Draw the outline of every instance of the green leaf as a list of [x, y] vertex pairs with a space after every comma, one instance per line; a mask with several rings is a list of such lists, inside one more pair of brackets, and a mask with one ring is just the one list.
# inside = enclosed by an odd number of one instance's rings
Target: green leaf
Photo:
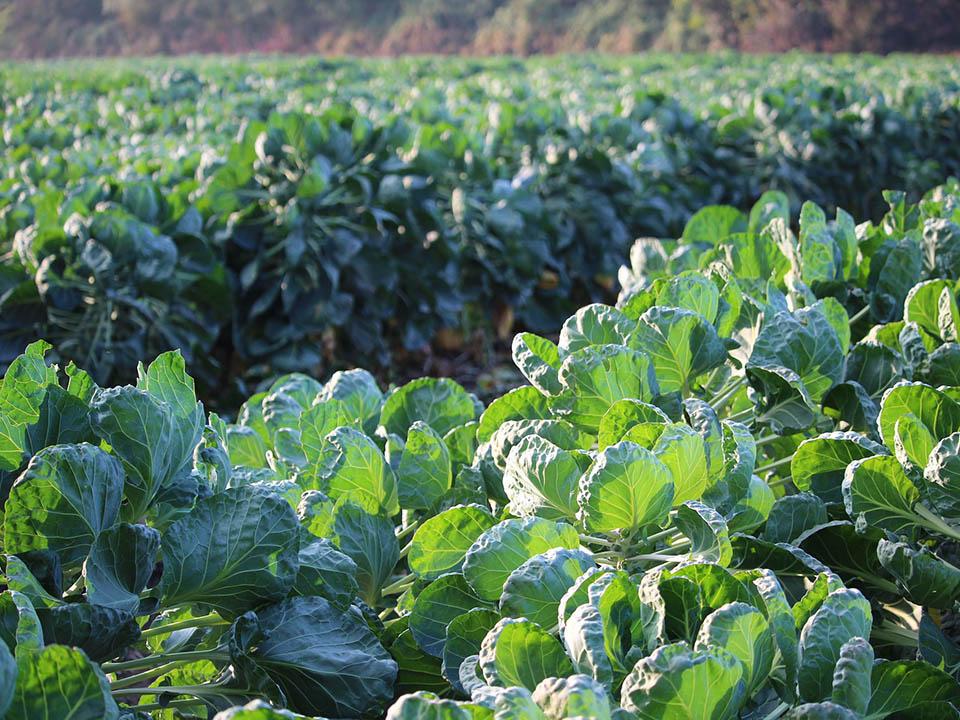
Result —
[[904, 300], [904, 321], [915, 323], [926, 332], [935, 337], [942, 337], [939, 319], [940, 312], [939, 303], [942, 291], [946, 290], [950, 298], [949, 284], [946, 280], [934, 279], [921, 282], [911, 287]]
[[799, 657], [799, 687], [801, 698], [810, 702], [822, 701], [831, 694], [833, 672], [845, 644], [855, 637], [869, 637], [872, 624], [872, 615], [869, 603], [858, 590], [839, 589], [830, 593], [816, 612], [806, 621], [800, 634]]
[[664, 521], [673, 503], [674, 487], [671, 471], [654, 454], [638, 445], [628, 442], [621, 442], [607, 448], [599, 454], [588, 472], [581, 478], [578, 502], [580, 509], [579, 518], [589, 532], [607, 532], [617, 530], [630, 533]]
[[741, 211], [734, 207], [727, 205], [709, 205], [695, 212], [687, 222], [683, 230], [682, 239], [685, 243], [702, 243], [712, 246], [716, 245], [732, 234], [746, 231], [748, 219]]
[[38, 550], [51, 550], [57, 553], [65, 566], [78, 565], [87, 554], [99, 535], [115, 523], [119, 514], [123, 488], [123, 471], [119, 462], [98, 448], [86, 443], [78, 445], [59, 445], [44, 449], [33, 458], [25, 471], [14, 483], [4, 509], [4, 549], [12, 554]]
[[878, 663], [872, 667], [872, 693], [865, 717], [871, 720], [878, 720], [892, 714], [922, 709], [926, 703], [950, 703], [955, 706], [960, 703], [960, 686], [955, 679], [943, 671], [925, 662], [913, 661], [889, 661]]
[[941, 513], [952, 518], [960, 515], [960, 432], [949, 435], [939, 442], [930, 453], [924, 473], [926, 497], [932, 506]]
[[[410, 426], [397, 471], [397, 485], [400, 507], [407, 509], [427, 509], [437, 502], [450, 487], [453, 481], [450, 455], [442, 438], [428, 425], [417, 420]], [[388, 514], [393, 514], [387, 507]]]
[[453, 619], [474, 608], [482, 607], [485, 603], [473, 590], [461, 574], [453, 573], [442, 576], [428, 585], [417, 596], [410, 614], [410, 629], [418, 645], [427, 653], [435, 657], [442, 657], [447, 627]]
[[49, 385], [39, 408], [37, 421], [25, 429], [25, 449], [30, 455], [34, 455], [44, 448], [53, 445], [89, 442], [93, 443], [97, 442], [89, 423], [89, 409], [87, 403], [57, 385]]
[[442, 655], [442, 669], [443, 675], [455, 689], [463, 693], [464, 689], [460, 682], [459, 673], [461, 665], [466, 658], [479, 653], [483, 639], [500, 619], [500, 615], [494, 610], [476, 608], [468, 611], [452, 619], [447, 626]]
[[456, 701], [441, 699], [435, 694], [430, 692], [421, 691], [405, 695], [392, 705], [386, 716], [388, 720], [471, 720], [472, 714]]
[[664, 428], [652, 449], [653, 453], [669, 470], [674, 484], [673, 505], [677, 506], [687, 501], [700, 499], [711, 483], [708, 467], [707, 445], [701, 435], [690, 426], [680, 423], [671, 423]]
[[347, 497], [337, 502], [330, 517], [331, 525], [329, 539], [333, 541], [339, 550], [353, 560], [357, 566], [357, 578], [363, 599], [371, 606], [376, 605], [380, 596], [380, 590], [398, 562], [400, 551], [391, 520], [375, 512], [376, 508], [370, 505], [364, 506]]
[[874, 254], [870, 264], [870, 272], [868, 280], [869, 296], [872, 317], [881, 322], [887, 322], [899, 316], [908, 292], [920, 279], [922, 267], [922, 258], [919, 244], [907, 236], [895, 243], [891, 241]]
[[154, 529], [144, 525], [133, 525], [121, 523], [100, 534], [92, 546], [88, 558], [84, 561], [83, 572], [88, 601], [94, 604], [136, 613], [140, 604], [139, 594], [146, 586], [155, 568], [160, 545], [160, 534]]
[[66, 718], [73, 720], [119, 720], [119, 710], [110, 693], [108, 682], [97, 666], [90, 662], [83, 651], [53, 644], [39, 652], [22, 654], [18, 659], [18, 678], [12, 701], [6, 716], [6, 720], [60, 720]]
[[534, 623], [524, 619], [505, 618], [497, 623], [483, 639], [479, 656], [479, 664], [487, 683], [499, 687], [520, 686], [532, 691], [545, 679], [551, 677], [564, 677], [573, 674], [574, 670], [559, 641]]
[[78, 647], [92, 660], [102, 662], [117, 656], [122, 649], [135, 643], [140, 638], [140, 629], [131, 611], [82, 603], [67, 603], [56, 607], [39, 609], [37, 613], [43, 630], [43, 638], [46, 645], [55, 644]]
[[344, 610], [354, 601], [359, 591], [357, 579], [357, 565], [352, 559], [335, 549], [328, 539], [317, 539], [307, 542], [301, 537], [301, 545], [298, 556], [298, 570], [292, 593], [303, 596], [320, 596], [325, 598], [336, 608]]
[[720, 647], [692, 649], [684, 641], [660, 647], [647, 657], [639, 661], [624, 681], [620, 695], [622, 707], [644, 720], [694, 718], [721, 718], [734, 717], [744, 698], [743, 665], [732, 653]]
[[937, 441], [919, 418], [911, 413], [898, 417], [894, 426], [894, 452], [900, 463], [906, 468], [924, 468]]
[[756, 281], [780, 283], [790, 268], [790, 262], [779, 247], [776, 237], [786, 231], [787, 221], [772, 222], [756, 232], [737, 233], [727, 236], [718, 248], [725, 254], [726, 263], [737, 278], [743, 281], [752, 280]]
[[476, 415], [473, 399], [469, 395], [458, 383], [449, 379], [421, 378], [408, 383], [389, 395], [384, 401], [380, 417], [380, 423], [389, 432], [405, 437], [412, 423], [421, 420], [442, 436], [452, 429], [474, 419]]
[[292, 587], [297, 575], [299, 544], [299, 523], [290, 505], [279, 496], [244, 487], [228, 490], [199, 501], [189, 513], [178, 520], [164, 533], [162, 544], [163, 575], [159, 587], [164, 603], [169, 606], [197, 603], [207, 604], [230, 618], [260, 605], [282, 599]]
[[713, 647], [721, 647], [733, 654], [743, 666], [743, 676], [748, 696], [752, 696], [765, 682], [772, 669], [774, 658], [774, 644], [768, 621], [760, 611], [754, 607], [740, 602], [733, 602], [720, 607], [705, 618], [699, 632], [694, 649], [707, 650]]
[[477, 440], [482, 443], [490, 440], [496, 430], [505, 422], [512, 420], [545, 419], [551, 419], [552, 415], [549, 409], [547, 398], [533, 386], [523, 386], [512, 390], [492, 401], [483, 412], [480, 418], [476, 433]]
[[691, 541], [691, 556], [699, 561], [716, 563], [723, 566], [729, 565], [732, 559], [733, 553], [727, 525], [722, 515], [712, 508], [695, 500], [690, 500], [677, 507], [674, 524], [679, 531]]
[[885, 393], [881, 406], [878, 424], [883, 442], [891, 451], [895, 451], [895, 428], [897, 420], [906, 415], [912, 414], [920, 421], [937, 441], [960, 429], [960, 405], [942, 392], [921, 383], [901, 383]]
[[414, 535], [408, 555], [408, 562], [411, 570], [424, 580], [431, 581], [446, 573], [457, 572], [461, 569], [467, 552], [481, 535], [496, 524], [494, 516], [485, 508], [474, 505], [463, 505], [453, 507], [423, 522]]
[[18, 655], [40, 650], [44, 644], [42, 627], [38, 615], [30, 598], [25, 593], [9, 588], [0, 595], [0, 635], [6, 646]]
[[552, 627], [557, 621], [559, 604], [567, 590], [574, 585], [576, 579], [595, 565], [592, 556], [586, 551], [579, 549], [554, 548], [529, 559], [511, 573], [504, 584], [499, 606], [501, 614], [507, 617], [524, 617], [544, 627]]
[[781, 542], [790, 543], [809, 529], [827, 522], [828, 518], [827, 509], [822, 500], [816, 495], [809, 493], [801, 493], [777, 499], [771, 510], [761, 536], [764, 540], [775, 543]]
[[576, 497], [578, 485], [582, 472], [577, 460], [573, 454], [536, 435], [531, 435], [524, 438], [511, 449], [504, 469], [503, 484], [505, 493], [510, 500], [510, 512], [519, 516], [539, 516], [554, 519], [574, 519], [577, 511]]
[[654, 307], [643, 313], [629, 341], [629, 346], [645, 353], [652, 359], [659, 390], [664, 394], [686, 390], [698, 376], [722, 364], [727, 356], [726, 349], [712, 325], [701, 314], [680, 308]]
[[779, 666], [772, 678], [779, 695], [790, 703], [796, 699], [796, 687], [798, 668], [798, 635], [794, 615], [783, 588], [775, 573], [768, 569], [761, 569], [753, 582], [754, 587], [762, 598], [772, 637], [779, 655]]
[[53, 346], [41, 339], [28, 344], [23, 353], [9, 364], [0, 387], [0, 412], [17, 424], [24, 425], [33, 422], [47, 385], [57, 384], [57, 367], [45, 364], [44, 357]]
[[812, 492], [826, 503], [842, 503], [841, 487], [847, 466], [854, 461], [885, 453], [883, 447], [857, 433], [847, 432], [835, 432], [825, 434], [802, 441], [795, 451], [790, 464], [791, 478], [793, 483], [799, 490]]
[[230, 653], [241, 680], [261, 671], [281, 689], [291, 709], [310, 715], [328, 715], [334, 717], [362, 717], [379, 715], [393, 696], [394, 683], [397, 676], [397, 664], [383, 648], [357, 609], [353, 606], [345, 612], [335, 609], [325, 599], [316, 597], [307, 598], [297, 597], [268, 607], [256, 613], [250, 612], [238, 619], [231, 631]]
[[560, 331], [558, 348], [560, 357], [564, 358], [573, 353], [584, 348], [597, 345], [623, 345], [635, 326], [634, 322], [616, 308], [597, 303], [579, 308], [577, 312], [565, 321]]
[[559, 394], [562, 389], [559, 377], [561, 362], [557, 346], [550, 341], [532, 333], [519, 333], [514, 338], [512, 345], [512, 354], [514, 363], [531, 385], [544, 394], [549, 396]]
[[170, 459], [170, 476], [174, 477], [191, 468], [194, 450], [201, 439], [204, 423], [203, 405], [197, 402], [193, 379], [185, 372], [185, 363], [180, 350], [162, 353], [145, 369], [141, 362], [138, 366], [137, 387], [167, 404], [175, 420], [171, 431], [169, 444], [164, 449]]
[[842, 486], [843, 497], [847, 513], [861, 526], [880, 528], [898, 534], [912, 536], [919, 519], [913, 508], [920, 500], [919, 492], [906, 476], [896, 458], [889, 456], [875, 456], [855, 461], [848, 466]]
[[877, 557], [884, 568], [894, 576], [903, 593], [910, 601], [928, 608], [949, 609], [960, 596], [960, 569], [938, 557], [926, 548], [915, 549], [904, 543], [880, 539], [877, 548]]
[[0, 643], [0, 717], [4, 717], [13, 699], [14, 692], [18, 671], [17, 662], [5, 643]]
[[872, 692], [871, 675], [874, 662], [874, 651], [868, 641], [856, 636], [843, 645], [833, 674], [831, 699], [834, 703], [843, 706], [860, 715], [866, 715]]
[[614, 402], [600, 420], [598, 431], [598, 447], [601, 451], [623, 439], [630, 430], [638, 425], [649, 424], [664, 425], [670, 422], [669, 418], [660, 408], [645, 402], [631, 398], [627, 398]]
[[819, 403], [827, 391], [843, 378], [843, 348], [836, 332], [824, 315], [818, 312], [798, 313], [779, 312], [771, 317], [765, 317], [761, 331], [754, 345], [747, 367], [747, 376], [753, 386], [760, 392], [770, 393], [769, 380], [757, 371], [775, 372], [792, 385], [799, 381], [797, 392], [805, 392], [813, 403]]
[[860, 716], [854, 712], [842, 706], [828, 701], [817, 703], [805, 703], [792, 708], [782, 717], [786, 720], [861, 720]]
[[661, 306], [680, 308], [700, 315], [710, 323], [714, 323], [717, 318], [720, 300], [720, 291], [713, 280], [695, 271], [685, 271], [669, 279], [659, 292], [657, 298], [657, 304]]
[[[325, 437], [316, 466], [316, 474], [321, 484], [321, 489], [335, 499], [345, 498], [368, 501], [376, 504], [381, 511], [388, 515], [396, 515], [400, 510], [396, 480], [393, 472], [376, 443], [360, 431], [350, 427], [340, 427]], [[408, 468], [408, 476], [414, 471]]]
[[568, 356], [563, 362], [559, 376], [564, 391], [553, 400], [552, 407], [555, 413], [584, 431], [593, 434], [597, 432], [602, 417], [617, 400], [628, 398], [650, 401], [660, 392], [652, 362], [647, 354], [621, 345], [600, 345], [584, 348]]
[[510, 574], [530, 558], [556, 547], [574, 549], [580, 546], [579, 535], [574, 527], [568, 524], [539, 518], [516, 519], [512, 518], [499, 523], [481, 534], [467, 552], [463, 566], [463, 574], [479, 597], [488, 601], [498, 600], [502, 594], [503, 586]]
[[360, 369], [335, 372], [326, 383], [313, 402], [313, 406], [335, 400], [352, 422], [358, 422], [369, 433], [375, 431], [383, 400], [383, 393], [379, 388], [375, 379], [368, 371]]
[[551, 720], [576, 717], [591, 718], [597, 720], [610, 720], [611, 710], [606, 688], [589, 677], [584, 675], [574, 675], [566, 678], [547, 678], [538, 685], [533, 694], [533, 699], [543, 709], [545, 716]]
[[[329, 399], [311, 406], [300, 414], [298, 420], [302, 450], [306, 464], [311, 465], [318, 463], [325, 449], [324, 440], [332, 432], [340, 427], [353, 426], [354, 422], [346, 405], [338, 399]], [[233, 427], [230, 432], [243, 435], [244, 442], [242, 446], [235, 442], [232, 433], [230, 437], [230, 448], [231, 460], [236, 464], [245, 464], [254, 467], [262, 467], [267, 446], [256, 432], [249, 428]]]
[[121, 460], [125, 474], [124, 494], [129, 506], [124, 511], [124, 518], [136, 521], [145, 514], [163, 488], [171, 484], [177, 471], [184, 464], [184, 458], [176, 456], [174, 450], [182, 449], [183, 435], [170, 405], [142, 390], [127, 386], [98, 391], [91, 402], [91, 423], [96, 433], [111, 446], [111, 452]]

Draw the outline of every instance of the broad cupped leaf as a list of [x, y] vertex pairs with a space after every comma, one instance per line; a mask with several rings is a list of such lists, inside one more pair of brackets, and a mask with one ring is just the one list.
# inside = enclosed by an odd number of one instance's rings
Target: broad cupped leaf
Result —
[[546, 678], [573, 675], [574, 669], [560, 642], [536, 624], [525, 619], [506, 618], [497, 623], [483, 639], [479, 656], [480, 668], [488, 684], [500, 687], [519, 686], [532, 691]]
[[292, 587], [297, 575], [299, 544], [299, 522], [289, 503], [277, 496], [250, 488], [235, 488], [199, 501], [189, 513], [174, 523], [162, 536], [163, 575], [159, 587], [164, 602], [171, 606], [193, 603], [207, 604], [230, 617], [266, 603], [282, 599]]
[[578, 499], [579, 517], [590, 532], [607, 532], [617, 530], [630, 533], [663, 521], [673, 503], [674, 485], [672, 473], [653, 453], [634, 443], [624, 441], [608, 447], [599, 455], [590, 469], [581, 479]]
[[463, 565], [463, 573], [467, 580], [480, 597], [488, 601], [498, 600], [502, 594], [503, 586], [510, 574], [529, 559], [546, 551], [558, 547], [574, 549], [580, 546], [579, 535], [574, 527], [566, 523], [537, 518], [515, 519], [511, 518], [497, 524], [482, 533], [468, 550]]
[[72, 720], [119, 720], [119, 710], [110, 693], [108, 682], [99, 668], [90, 661], [82, 651], [59, 645], [52, 645], [38, 652], [22, 654], [18, 659], [18, 672], [16, 686], [11, 704], [6, 716], [7, 720], [61, 720], [68, 717]]
[[353, 606], [346, 611], [335, 610], [324, 598], [291, 598], [256, 613], [248, 613], [237, 620], [231, 633], [230, 653], [241, 678], [262, 672], [281, 689], [291, 709], [309, 715], [327, 715], [335, 717], [365, 717], [379, 714], [393, 696], [393, 687], [397, 674], [397, 664], [383, 648], [357, 609]]
[[3, 538], [5, 552], [20, 553], [36, 550], [51, 550], [59, 555], [64, 565], [71, 566], [80, 563], [99, 536], [116, 522], [120, 511], [123, 489], [123, 470], [119, 462], [99, 448], [84, 443], [77, 445], [55, 445], [40, 451], [14, 483], [4, 508]]
[[621, 704], [625, 709], [646, 720], [707, 720], [734, 716], [744, 698], [743, 665], [732, 653], [720, 647], [692, 649], [684, 641], [660, 647], [649, 656], [639, 661], [626, 678], [621, 689]]
[[504, 490], [510, 500], [510, 509], [513, 514], [524, 517], [534, 515], [555, 519], [573, 519], [577, 513], [576, 496], [578, 485], [582, 472], [579, 464], [573, 454], [536, 435], [531, 435], [524, 438], [512, 448], [508, 456], [503, 478]]
[[407, 558], [411, 570], [424, 580], [433, 580], [448, 572], [457, 572], [461, 567], [467, 552], [482, 533], [494, 526], [496, 521], [493, 515], [485, 508], [474, 505], [464, 505], [451, 508], [423, 522], [414, 535]]

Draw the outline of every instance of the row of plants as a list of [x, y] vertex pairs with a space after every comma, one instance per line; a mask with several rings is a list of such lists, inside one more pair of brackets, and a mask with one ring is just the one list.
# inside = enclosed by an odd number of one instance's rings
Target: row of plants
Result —
[[[0, 716], [8, 720], [297, 717], [485, 720], [811, 718], [957, 717], [960, 704], [960, 650], [955, 617], [960, 591], [960, 362], [955, 184], [908, 206], [896, 192], [881, 222], [855, 225], [844, 212], [831, 221], [815, 204], [803, 205], [799, 235], [788, 229], [786, 198], [769, 193], [746, 215], [725, 206], [702, 209], [674, 244], [637, 243], [618, 305], [587, 304], [562, 324], [558, 342], [527, 332], [514, 337], [513, 360], [529, 382], [484, 405], [451, 379], [422, 378], [384, 391], [365, 370], [339, 371], [322, 383], [304, 374], [287, 374], [247, 400], [230, 420], [204, 410], [180, 352], [168, 352], [139, 368], [136, 386], [101, 387], [83, 370], [48, 363], [49, 344], [38, 340], [11, 364], [0, 386], [0, 478], [3, 490], [3, 591], [0, 595]], [[701, 258], [697, 268], [680, 269], [692, 254]]]
[[886, 209], [877, 187], [904, 187], [912, 199], [960, 169], [960, 78], [953, 63], [933, 58], [653, 58], [580, 58], [522, 63], [499, 61], [197, 61], [174, 68], [129, 63], [10, 67], [4, 78], [3, 143], [5, 175], [0, 184], [0, 363], [7, 364], [36, 336], [51, 340], [61, 361], [74, 360], [103, 384], [129, 381], [139, 359], [180, 347], [206, 397], [231, 395], [237, 404], [260, 381], [291, 370], [323, 374], [342, 366], [389, 367], [392, 351], [418, 351], [439, 340], [445, 347], [466, 347], [475, 330], [488, 339], [496, 327], [507, 340], [513, 327], [549, 334], [580, 304], [613, 300], [616, 273], [635, 237], [675, 237], [698, 208], [720, 202], [745, 210], [767, 188], [785, 191], [795, 216], [803, 199], [877, 220]]

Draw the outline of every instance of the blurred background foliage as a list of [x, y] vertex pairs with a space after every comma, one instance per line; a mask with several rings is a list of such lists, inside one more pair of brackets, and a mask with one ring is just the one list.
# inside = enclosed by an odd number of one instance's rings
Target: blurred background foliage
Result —
[[83, 55], [132, 55], [229, 52], [307, 52], [386, 55], [406, 53], [525, 54], [564, 52], [700, 51], [728, 48], [752, 52], [776, 52], [791, 49], [837, 52], [960, 51], [960, 2], [949, 0], [322, 0], [0, 0], [0, 54], [11, 58]]

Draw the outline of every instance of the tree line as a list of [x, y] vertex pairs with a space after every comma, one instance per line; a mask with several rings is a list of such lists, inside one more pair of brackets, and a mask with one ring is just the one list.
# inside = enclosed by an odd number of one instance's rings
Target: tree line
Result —
[[752, 52], [775, 52], [793, 49], [830, 52], [960, 52], [960, 2], [949, 0], [269, 0], [65, 0], [0, 0], [0, 54], [9, 58], [90, 55], [133, 55], [232, 52], [304, 52], [382, 55], [409, 53], [510, 54], [599, 51], [607, 52], [737, 50]]

